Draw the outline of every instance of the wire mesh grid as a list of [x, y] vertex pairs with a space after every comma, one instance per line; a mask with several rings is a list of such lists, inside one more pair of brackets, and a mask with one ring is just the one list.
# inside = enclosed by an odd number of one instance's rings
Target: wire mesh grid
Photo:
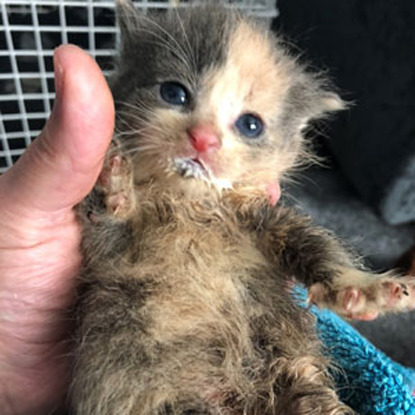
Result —
[[[98, 0], [0, 0], [1, 19], [0, 24], [0, 173], [4, 172], [13, 164], [40, 132], [52, 108], [55, 96], [52, 58], [54, 48], [61, 44], [72, 43], [80, 46], [89, 52], [97, 61], [105, 74], [109, 72], [118, 34], [115, 24], [114, 9], [114, 1]], [[264, 18], [271, 18], [277, 15], [276, 0], [229, 0], [230, 6], [240, 8]], [[135, 2], [136, 6], [143, 9], [163, 9], [177, 5], [178, 0], [153, 1], [149, 0], [140, 0]]]

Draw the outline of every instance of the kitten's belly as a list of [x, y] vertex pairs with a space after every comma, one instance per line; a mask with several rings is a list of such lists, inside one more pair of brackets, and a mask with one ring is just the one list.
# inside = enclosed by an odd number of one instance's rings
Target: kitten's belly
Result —
[[[136, 264], [136, 278], [153, 278], [157, 283], [157, 288], [147, 300], [146, 311], [151, 317], [150, 330], [155, 340], [162, 343], [171, 341], [182, 337], [208, 340], [216, 336], [227, 336], [226, 331], [231, 330], [233, 339], [236, 333], [246, 338], [250, 318], [254, 315], [261, 314], [263, 305], [253, 300], [250, 289], [253, 285], [253, 279], [270, 277], [271, 272], [263, 256], [257, 251], [249, 237], [239, 234], [237, 238], [224, 238], [222, 234], [206, 231], [192, 230], [186, 233], [179, 232], [161, 237], [163, 243], [156, 244], [159, 248], [157, 252], [151, 251], [145, 260]], [[152, 247], [155, 241], [151, 241]]]

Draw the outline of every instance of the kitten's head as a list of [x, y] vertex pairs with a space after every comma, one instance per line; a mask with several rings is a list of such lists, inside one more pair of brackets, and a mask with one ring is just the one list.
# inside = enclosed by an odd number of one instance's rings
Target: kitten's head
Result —
[[126, 0], [119, 0], [117, 9], [122, 41], [119, 63], [112, 87], [118, 112], [117, 129], [123, 146], [136, 160], [135, 178], [140, 181], [150, 179], [163, 183], [179, 182], [190, 188], [195, 184], [208, 183], [220, 188], [227, 187], [265, 188], [269, 184], [278, 182], [286, 171], [296, 163], [302, 148], [302, 132], [310, 120], [342, 108], [342, 102], [338, 96], [328, 91], [320, 78], [305, 71], [286, 51], [276, 37], [254, 22], [242, 17], [237, 13], [217, 7], [198, 7], [174, 10], [155, 16], [143, 15]]

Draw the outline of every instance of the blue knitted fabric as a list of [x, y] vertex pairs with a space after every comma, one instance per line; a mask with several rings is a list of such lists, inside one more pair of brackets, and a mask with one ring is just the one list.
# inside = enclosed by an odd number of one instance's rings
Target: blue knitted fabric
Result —
[[326, 352], [333, 360], [341, 370], [334, 374], [340, 398], [361, 415], [415, 415], [415, 400], [412, 396], [415, 386], [415, 370], [405, 368], [390, 359], [376, 348], [364, 338], [352, 327], [332, 312], [311, 307], [311, 310], [317, 318], [317, 327], [319, 335], [324, 344]]

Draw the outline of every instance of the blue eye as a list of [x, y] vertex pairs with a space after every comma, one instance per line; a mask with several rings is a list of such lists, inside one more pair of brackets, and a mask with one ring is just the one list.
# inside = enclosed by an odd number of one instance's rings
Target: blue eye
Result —
[[177, 82], [163, 82], [160, 87], [160, 94], [163, 100], [172, 105], [182, 106], [186, 104], [189, 100], [189, 94], [187, 90], [184, 86]]
[[235, 125], [236, 129], [238, 130], [240, 134], [248, 138], [256, 138], [260, 136], [264, 130], [264, 126], [262, 121], [259, 117], [251, 113], [247, 113], [242, 115], [236, 120]]

